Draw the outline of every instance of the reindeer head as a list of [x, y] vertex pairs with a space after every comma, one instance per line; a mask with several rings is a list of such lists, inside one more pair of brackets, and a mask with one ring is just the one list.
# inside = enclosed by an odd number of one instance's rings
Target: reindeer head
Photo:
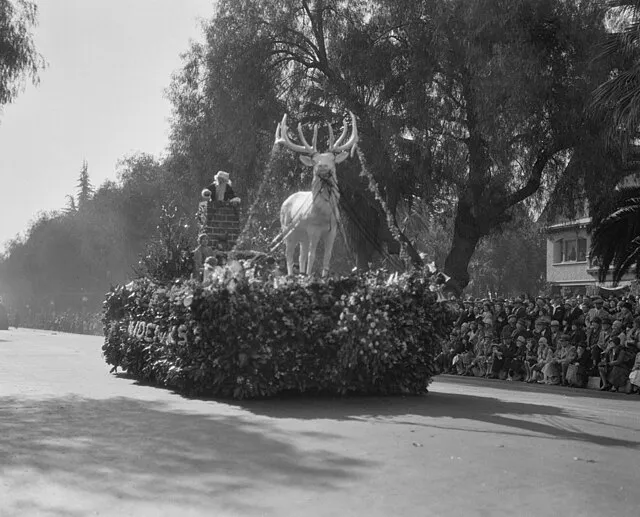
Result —
[[351, 117], [352, 125], [352, 132], [350, 138], [345, 142], [348, 130], [348, 125], [345, 117], [342, 135], [335, 142], [332, 126], [327, 123], [329, 134], [329, 142], [328, 151], [321, 153], [317, 151], [318, 124], [314, 125], [312, 145], [308, 143], [302, 131], [302, 125], [298, 124], [298, 133], [301, 144], [292, 143], [288, 133], [287, 117], [286, 113], [277, 128], [275, 138], [275, 143], [284, 145], [293, 151], [301, 154], [300, 159], [303, 164], [313, 168], [314, 179], [317, 178], [327, 180], [331, 177], [336, 181], [336, 164], [340, 163], [355, 152], [358, 136], [356, 120], [353, 113], [349, 112]]

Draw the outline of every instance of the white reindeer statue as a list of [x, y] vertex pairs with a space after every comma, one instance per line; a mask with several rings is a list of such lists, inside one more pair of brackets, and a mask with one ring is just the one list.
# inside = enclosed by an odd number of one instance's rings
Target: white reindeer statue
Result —
[[352, 133], [346, 142], [348, 127], [346, 118], [341, 136], [335, 141], [332, 127], [328, 123], [329, 137], [329, 144], [327, 152], [317, 152], [317, 142], [318, 126], [314, 125], [312, 145], [309, 145], [303, 134], [301, 124], [298, 125], [298, 134], [302, 145], [292, 142], [288, 133], [286, 113], [276, 131], [275, 143], [284, 145], [294, 151], [301, 154], [300, 159], [303, 164], [313, 168], [313, 176], [311, 190], [294, 193], [285, 200], [281, 208], [280, 217], [282, 229], [278, 242], [284, 239], [286, 248], [287, 274], [293, 275], [294, 253], [296, 245], [300, 245], [299, 265], [301, 273], [310, 275], [315, 261], [317, 245], [322, 237], [324, 241], [324, 255], [322, 269], [322, 277], [327, 275], [333, 247], [339, 224], [339, 213], [338, 209], [339, 193], [336, 172], [336, 164], [340, 163], [355, 152], [358, 136], [355, 116], [350, 112], [352, 124]]

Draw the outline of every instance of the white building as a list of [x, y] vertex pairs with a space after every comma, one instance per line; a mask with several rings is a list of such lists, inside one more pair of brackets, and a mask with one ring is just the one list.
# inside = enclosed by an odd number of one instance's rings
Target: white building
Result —
[[[566, 295], [573, 294], [595, 294], [616, 293], [629, 287], [635, 278], [635, 269], [632, 274], [625, 275], [614, 289], [610, 275], [604, 283], [598, 282], [598, 265], [590, 259], [591, 237], [587, 230], [592, 219], [587, 216], [583, 216], [573, 220], [561, 219], [546, 227], [547, 233], [547, 249], [546, 272], [547, 282], [551, 284], [553, 293], [558, 292]], [[640, 183], [637, 175], [626, 176], [617, 186], [636, 186]], [[584, 214], [589, 213], [585, 206]]]

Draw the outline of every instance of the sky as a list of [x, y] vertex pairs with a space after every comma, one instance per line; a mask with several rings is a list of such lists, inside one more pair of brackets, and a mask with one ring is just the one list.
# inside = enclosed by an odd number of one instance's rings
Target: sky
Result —
[[171, 105], [164, 95], [172, 76], [182, 65], [180, 55], [188, 50], [191, 41], [203, 41], [202, 21], [212, 18], [215, 0], [37, 0], [39, 13], [37, 26], [33, 31], [36, 47], [47, 63], [47, 68], [40, 72], [40, 84], [35, 87], [29, 84], [13, 103], [4, 107], [0, 113], [0, 252], [7, 241], [24, 232], [40, 212], [65, 208], [66, 195], [75, 193], [79, 173], [85, 159], [92, 184], [97, 187], [107, 179], [116, 180], [117, 161], [138, 151], [161, 157], [167, 148]]

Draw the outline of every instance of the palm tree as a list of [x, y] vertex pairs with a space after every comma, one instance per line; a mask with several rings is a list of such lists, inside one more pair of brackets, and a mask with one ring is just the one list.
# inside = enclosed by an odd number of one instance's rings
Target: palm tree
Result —
[[[637, 165], [638, 137], [640, 126], [640, 0], [612, 0], [610, 4], [615, 21], [610, 35], [603, 48], [600, 58], [613, 63], [612, 76], [594, 91], [591, 107], [594, 115], [603, 125], [605, 137], [610, 148], [617, 148], [621, 153], [623, 164], [632, 169]], [[632, 267], [636, 266], [636, 276], [640, 279], [640, 186], [626, 186], [614, 190], [611, 195], [606, 195], [591, 209], [592, 221], [590, 230], [592, 237], [590, 258], [599, 265], [599, 281], [604, 282], [611, 271], [613, 283], [617, 284]]]
[[611, 269], [614, 285], [634, 266], [636, 267], [636, 277], [640, 278], [640, 187], [625, 187], [615, 191], [613, 195], [596, 204], [592, 212], [591, 234], [592, 232], [591, 259], [599, 263], [599, 281], [604, 282]]
[[593, 113], [606, 127], [605, 134], [610, 145], [626, 150], [630, 141], [637, 137], [640, 124], [640, 0], [614, 0], [610, 2], [612, 9], [611, 33], [603, 46], [602, 52], [598, 58], [613, 64], [613, 75], [594, 91], [591, 106]]

